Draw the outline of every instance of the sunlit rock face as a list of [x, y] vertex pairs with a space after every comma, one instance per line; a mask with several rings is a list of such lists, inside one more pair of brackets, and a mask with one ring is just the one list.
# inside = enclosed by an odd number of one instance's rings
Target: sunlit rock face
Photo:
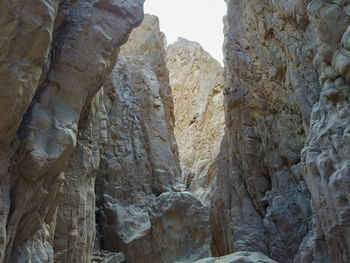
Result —
[[173, 131], [173, 105], [165, 60], [165, 37], [159, 30], [158, 18], [146, 14], [144, 21], [140, 27], [133, 31], [127, 44], [122, 47], [118, 62], [104, 87], [105, 95], [105, 104], [108, 117], [108, 141], [101, 160], [100, 169], [96, 184], [98, 213], [97, 220], [101, 236], [101, 245], [104, 250], [124, 252], [127, 262], [149, 263], [182, 261], [191, 262], [201, 258], [210, 256], [210, 244], [211, 238], [209, 222], [209, 210], [189, 192], [183, 192], [186, 188], [181, 182], [181, 172], [177, 147]]
[[224, 78], [223, 69], [220, 64], [197, 43], [181, 38], [177, 41], [168, 47], [166, 60], [169, 71], [171, 89], [174, 100], [174, 108], [175, 124], [174, 131], [179, 147], [179, 155], [182, 171], [183, 180], [191, 192], [204, 203], [209, 206], [210, 204], [210, 195], [211, 187], [217, 173], [217, 156], [219, 152], [221, 140], [223, 136], [225, 123], [224, 118], [223, 94], [224, 84]]
[[235, 1], [227, 0], [228, 13], [225, 19], [225, 38], [224, 49], [227, 86], [225, 90], [226, 134], [222, 143], [219, 159], [217, 181], [212, 193], [211, 208], [211, 225], [213, 236], [212, 250], [215, 255], [225, 255], [239, 250], [260, 251], [279, 262], [349, 262], [348, 187], [349, 171], [348, 167], [349, 147], [347, 139], [349, 92], [349, 57], [348, 46], [349, 6], [346, 2], [317, 0], [309, 1]]
[[[0, 90], [1, 94], [0, 103], [1, 114], [0, 123], [0, 210], [0, 262], [54, 262], [53, 243], [59, 254], [56, 262], [87, 262], [95, 229], [94, 224], [94, 171], [98, 166], [99, 140], [103, 141], [104, 110], [98, 92], [113, 68], [118, 54], [118, 47], [124, 43], [132, 29], [143, 20], [143, 0], [119, 1], [70, 1], [49, 0], [45, 1], [0, 1]], [[61, 203], [59, 198], [62, 185], [65, 196]], [[62, 221], [56, 225], [57, 207], [68, 210], [58, 212], [57, 220]], [[54, 236], [59, 238], [55, 243]]]

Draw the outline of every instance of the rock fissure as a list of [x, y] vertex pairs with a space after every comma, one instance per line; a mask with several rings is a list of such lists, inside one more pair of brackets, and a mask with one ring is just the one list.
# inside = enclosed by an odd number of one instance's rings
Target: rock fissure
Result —
[[224, 19], [224, 68], [198, 43], [181, 38], [168, 46], [157, 17], [143, 14], [143, 0], [64, 0], [12, 1], [0, 0], [0, 262], [12, 263], [31, 262], [169, 263], [212, 262], [346, 263], [350, 262], [349, 215], [349, 163], [350, 25], [350, 2], [335, 0], [226, 0], [227, 14]]

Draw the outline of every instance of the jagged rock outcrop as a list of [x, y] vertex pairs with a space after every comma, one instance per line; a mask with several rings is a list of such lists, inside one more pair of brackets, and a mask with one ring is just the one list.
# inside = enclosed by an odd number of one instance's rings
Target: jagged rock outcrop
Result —
[[347, 137], [348, 79], [349, 60], [347, 46], [349, 19], [349, 6], [346, 2], [317, 0], [307, 1], [235, 1], [227, 0], [228, 13], [225, 19], [225, 41], [224, 48], [227, 85], [225, 92], [225, 104], [227, 131], [222, 143], [216, 184], [212, 195], [211, 224], [213, 236], [212, 248], [215, 255], [222, 255], [241, 250], [260, 251], [279, 262], [349, 262], [348, 240], [348, 211], [347, 182], [349, 177], [348, 164]]
[[171, 91], [169, 86], [168, 73], [165, 62], [165, 53], [164, 36], [159, 30], [158, 18], [146, 14], [143, 24], [132, 33], [127, 44], [123, 47], [117, 64], [105, 85], [105, 104], [109, 121], [108, 128], [108, 142], [101, 159], [101, 164], [96, 186], [97, 191], [98, 223], [102, 238], [101, 243], [103, 249], [124, 252], [127, 262], [149, 263], [182, 261], [191, 262], [210, 255], [210, 241], [209, 210], [189, 192], [183, 192], [185, 187], [181, 182], [181, 173], [176, 142], [173, 132], [173, 115]]
[[210, 194], [211, 186], [217, 173], [217, 161], [216, 159], [220, 149], [220, 143], [224, 133], [224, 112], [223, 101], [224, 78], [223, 69], [219, 63], [197, 43], [181, 38], [179, 38], [175, 43], [170, 45], [167, 50], [167, 66], [169, 70], [170, 84], [174, 100], [174, 107], [175, 123], [174, 132], [178, 143], [180, 160], [182, 171], [182, 177], [188, 188], [198, 198], [208, 206], [210, 203]]
[[277, 262], [272, 260], [262, 253], [256, 252], [236, 252], [236, 253], [221, 257], [217, 258], [208, 258], [204, 259], [194, 262], [195, 263], [275, 263]]
[[303, 175], [311, 195], [313, 212], [317, 220], [317, 231], [324, 236], [327, 244], [328, 252], [332, 262], [339, 262], [344, 263], [350, 261], [350, 216], [349, 193], [350, 187], [349, 183], [350, 175], [349, 161], [350, 151], [349, 131], [350, 125], [349, 110], [350, 80], [350, 6], [348, 1], [311, 1], [308, 7], [308, 13], [312, 24], [315, 28], [317, 33], [317, 53], [314, 59], [314, 64], [318, 71], [322, 88], [319, 101], [314, 105], [310, 123], [310, 132], [302, 152], [302, 163]]
[[[59, 212], [58, 220], [65, 220], [56, 226], [56, 232], [60, 237], [55, 246], [61, 251], [67, 251], [67, 255], [59, 262], [83, 262], [88, 255], [89, 248], [83, 248], [81, 242], [91, 243], [94, 231], [93, 220], [93, 178], [98, 160], [99, 148], [94, 140], [102, 137], [95, 124], [100, 121], [102, 107], [96, 95], [114, 67], [118, 53], [118, 47], [125, 43], [131, 30], [141, 22], [143, 15], [143, 0], [116, 1], [61, 1], [57, 0], [39, 1], [1, 1], [0, 2], [0, 90], [2, 95], [0, 99], [1, 118], [0, 123], [0, 180], [1, 184], [0, 199], [0, 262], [53, 262], [54, 252], [52, 247], [54, 242], [57, 209], [62, 185], [67, 195], [59, 207], [73, 211], [70, 215]], [[73, 242], [74, 249], [67, 243], [60, 243], [64, 239]], [[89, 203], [85, 211], [80, 211], [85, 209], [85, 201]], [[66, 202], [69, 197], [74, 205]], [[68, 173], [64, 172], [69, 162]], [[85, 222], [80, 226], [82, 216]]]
[[227, 86], [225, 93], [227, 136], [223, 142], [216, 187], [212, 201], [213, 248], [219, 255], [241, 250], [259, 251], [282, 263], [291, 262], [298, 251], [300, 245], [310, 228], [311, 209], [309, 195], [300, 171], [300, 153], [307, 135], [312, 106], [317, 100], [319, 92], [318, 75], [311, 63], [315, 54], [314, 31], [309, 22], [306, 12], [306, 5], [295, 1], [252, 1], [227, 1], [228, 14], [225, 20], [225, 41], [224, 48]]

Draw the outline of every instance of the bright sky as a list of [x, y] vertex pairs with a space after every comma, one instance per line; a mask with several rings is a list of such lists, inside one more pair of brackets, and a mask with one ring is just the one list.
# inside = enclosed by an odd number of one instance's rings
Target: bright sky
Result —
[[208, 52], [222, 64], [223, 57], [222, 52], [222, 45], [224, 40], [223, 31], [223, 17], [226, 13], [226, 5], [224, 0], [146, 0], [145, 5], [145, 13], [149, 13], [159, 17], [161, 31], [164, 32], [167, 38], [168, 44], [170, 44], [177, 40], [178, 37], [182, 37], [194, 41], [199, 42], [203, 47]]

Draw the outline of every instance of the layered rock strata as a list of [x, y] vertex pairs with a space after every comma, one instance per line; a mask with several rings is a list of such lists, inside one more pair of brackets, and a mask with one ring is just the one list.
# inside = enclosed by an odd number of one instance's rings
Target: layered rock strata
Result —
[[[98, 161], [99, 148], [96, 144], [104, 130], [94, 125], [101, 121], [103, 109], [96, 95], [109, 75], [116, 61], [119, 47], [125, 42], [131, 30], [141, 22], [143, 15], [143, 0], [121, 1], [66, 1], [51, 0], [43, 1], [0, 1], [0, 91], [2, 95], [0, 99], [1, 118], [0, 123], [1, 144], [0, 163], [1, 200], [0, 229], [0, 262], [53, 262], [54, 255], [53, 246], [55, 234], [60, 237], [54, 245], [59, 248], [58, 252], [67, 251], [67, 255], [62, 257], [58, 254], [61, 262], [83, 262], [87, 257], [94, 234], [93, 211], [93, 179]], [[73, 205], [67, 203], [68, 196], [60, 203], [60, 190], [63, 184], [64, 193], [70, 196]], [[65, 211], [59, 212], [58, 220], [64, 220], [56, 227], [57, 206], [71, 210], [70, 215]], [[70, 246], [65, 240], [73, 241]], [[94, 159], [90, 164], [88, 158]], [[80, 225], [82, 217], [84, 222]], [[84, 242], [88, 242], [85, 248]]]
[[349, 20], [349, 6], [346, 2], [317, 0], [309, 1], [235, 1], [227, 0], [228, 13], [225, 19], [225, 42], [224, 46], [227, 86], [225, 90], [225, 106], [227, 131], [221, 147], [217, 180], [212, 197], [211, 219], [213, 238], [212, 248], [215, 255], [225, 255], [239, 250], [260, 251], [279, 262], [349, 262], [347, 234], [349, 229], [347, 221], [348, 205], [347, 190], [348, 172], [346, 132], [347, 128], [348, 86], [349, 53], [347, 44]]
[[105, 104], [109, 121], [108, 128], [108, 142], [101, 159], [101, 164], [96, 187], [97, 191], [98, 221], [102, 236], [101, 244], [103, 249], [124, 252], [127, 262], [173, 262], [179, 260], [191, 262], [210, 255], [210, 241], [209, 210], [189, 192], [183, 192], [185, 186], [181, 184], [181, 171], [178, 158], [177, 147], [173, 131], [173, 115], [171, 91], [169, 86], [168, 73], [165, 62], [165, 53], [164, 36], [159, 30], [159, 23], [156, 17], [146, 15], [143, 24], [132, 33], [128, 42], [123, 48], [117, 64], [104, 87], [105, 95]]
[[216, 176], [217, 170], [217, 161], [216, 159], [220, 149], [220, 143], [223, 136], [225, 123], [224, 119], [223, 92], [225, 82], [223, 69], [219, 63], [197, 43], [181, 38], [179, 38], [175, 43], [170, 45], [167, 50], [167, 66], [169, 70], [170, 84], [174, 100], [174, 109], [175, 121], [174, 132], [178, 143], [179, 151], [179, 155], [182, 171], [182, 177], [188, 188], [198, 198], [208, 206], [210, 203], [210, 193], [212, 184]]

